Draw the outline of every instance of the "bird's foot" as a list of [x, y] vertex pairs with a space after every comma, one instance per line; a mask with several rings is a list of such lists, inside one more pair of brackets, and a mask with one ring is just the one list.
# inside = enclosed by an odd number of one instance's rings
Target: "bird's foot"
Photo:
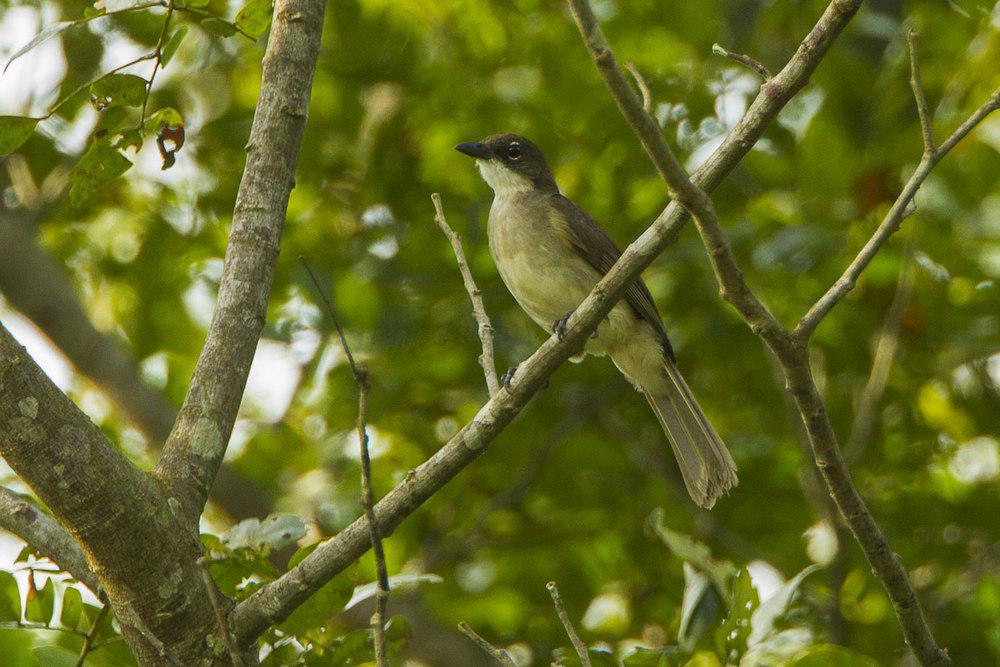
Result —
[[[552, 331], [556, 334], [558, 339], [562, 340], [565, 334], [568, 321], [570, 317], [576, 310], [571, 310], [562, 317], [555, 321], [552, 326]], [[594, 331], [590, 338], [591, 339], [597, 339], [599, 335], [599, 331], [596, 327]], [[611, 321], [607, 316], [604, 320]]]
[[513, 378], [519, 366], [516, 365], [509, 368], [508, 369], [501, 378], [500, 382], [503, 387], [509, 391], [510, 391]]
[[562, 317], [554, 321], [552, 326], [552, 330], [556, 335], [559, 340], [562, 340], [565, 334], [568, 321], [574, 311], [572, 309]]

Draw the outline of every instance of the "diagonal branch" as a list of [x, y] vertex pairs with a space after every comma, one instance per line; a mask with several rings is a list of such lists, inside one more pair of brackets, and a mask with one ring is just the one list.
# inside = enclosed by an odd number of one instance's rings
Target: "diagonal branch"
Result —
[[[627, 248], [620, 259], [569, 319], [563, 342], [550, 337], [520, 368], [510, 392], [499, 392], [455, 436], [376, 505], [375, 513], [383, 533], [387, 534], [482, 453], [491, 440], [499, 434], [561, 363], [583, 344], [595, 326], [620, 299], [625, 287], [672, 242], [688, 219], [685, 210], [673, 201], [641, 236]], [[812, 73], [859, 7], [860, 1], [833, 0], [784, 68], [767, 84], [732, 131], [695, 174], [695, 183], [707, 190], [713, 190], [740, 162], [789, 100], [804, 87]], [[274, 623], [285, 618], [316, 591], [365, 552], [369, 543], [363, 518], [358, 520], [321, 545], [289, 572], [258, 590], [235, 608], [229, 623], [240, 642], [252, 641]]]
[[[767, 310], [745, 283], [706, 194], [691, 182], [663, 138], [652, 118], [643, 111], [616, 62], [586, 0], [568, 0], [585, 43], [623, 115], [639, 138], [676, 200], [693, 215], [719, 282], [722, 296], [734, 306], [754, 332], [765, 340], [778, 357], [790, 392], [794, 398], [807, 432], [814, 457], [830, 493], [892, 601], [907, 643], [921, 663], [927, 665], [950, 664], [948, 654], [937, 645], [901, 561], [895, 555], [857, 490], [841, 455], [836, 437], [811, 373], [804, 339], [791, 335]], [[966, 123], [959, 129], [967, 134], [971, 127]], [[950, 148], [958, 142], [950, 140], [945, 144]]]
[[921, 80], [919, 61], [916, 50], [916, 42], [917, 34], [916, 30], [912, 29], [908, 33], [907, 38], [911, 73], [910, 82], [916, 105], [922, 133], [925, 154], [932, 155], [937, 152], [935, 144], [931, 116]]
[[964, 137], [990, 114], [1000, 108], [1000, 87], [974, 113], [970, 115], [934, 153], [925, 153], [901, 192], [876, 230], [844, 272], [818, 301], [806, 313], [796, 327], [792, 335], [801, 341], [806, 341], [829, 312], [855, 285], [861, 274], [891, 235], [898, 230], [902, 222], [912, 211], [912, 203], [917, 192], [938, 162], [954, 148]]
[[656, 121], [642, 106], [617, 62], [586, 0], [569, 0], [570, 7], [584, 41], [600, 73], [623, 115], [638, 137], [661, 177], [667, 185], [670, 196], [692, 215], [706, 246], [721, 289], [721, 296], [736, 308], [756, 333], [762, 336], [775, 351], [792, 352], [793, 342], [785, 329], [747, 286], [723, 232], [712, 203], [705, 191], [694, 184], [668, 145]]
[[583, 666], [584, 667], [591, 667], [591, 663], [587, 646], [580, 638], [564, 606], [555, 581], [550, 581], [545, 585], [551, 596], [558, 616]]
[[0, 527], [19, 537], [40, 553], [50, 559], [62, 569], [84, 584], [99, 597], [103, 597], [103, 592], [97, 577], [87, 563], [85, 555], [68, 531], [56, 521], [23, 497], [5, 488], [0, 487]]
[[435, 221], [451, 243], [464, 284], [472, 303], [473, 311], [478, 327], [478, 332], [482, 347], [482, 353], [479, 357], [479, 362], [483, 370], [489, 394], [492, 398], [499, 390], [500, 386], [496, 373], [493, 346], [493, 328], [484, 306], [481, 293], [476, 284], [467, 263], [460, 238], [448, 224], [444, 214], [439, 193], [433, 193], [432, 198], [436, 213]]
[[279, 0], [275, 6], [273, 24], [263, 62], [261, 90], [247, 147], [247, 160], [237, 197], [215, 313], [180, 414], [154, 473], [165, 481], [182, 506], [190, 525], [195, 528], [225, 452], [264, 322], [288, 200], [293, 184], [297, 158], [305, 126], [313, 75], [319, 51], [325, 3], [320, 0]]

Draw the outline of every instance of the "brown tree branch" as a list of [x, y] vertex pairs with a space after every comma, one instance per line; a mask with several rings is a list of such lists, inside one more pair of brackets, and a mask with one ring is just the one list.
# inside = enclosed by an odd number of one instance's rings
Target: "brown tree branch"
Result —
[[472, 304], [473, 311], [478, 327], [478, 334], [481, 342], [482, 352], [478, 359], [483, 370], [489, 395], [493, 397], [500, 388], [496, 372], [493, 344], [493, 328], [484, 306], [481, 293], [476, 284], [467, 263], [460, 238], [448, 224], [443, 209], [439, 193], [434, 193], [431, 198], [435, 208], [435, 221], [451, 243], [462, 278]]
[[[76, 369], [88, 377], [119, 406], [129, 420], [158, 448], [167, 440], [177, 415], [176, 407], [143, 381], [134, 358], [111, 336], [96, 330], [78, 298], [70, 278], [52, 257], [40, 247], [29, 228], [38, 212], [25, 219], [0, 205], [0, 290], [13, 306], [37, 325], [72, 362]], [[233, 518], [240, 519], [266, 515], [271, 511], [272, 501], [267, 490], [227, 465], [222, 466], [213, 488], [212, 500]]]
[[712, 52], [717, 55], [730, 59], [743, 65], [754, 72], [763, 79], [765, 83], [771, 79], [772, 75], [768, 68], [758, 61], [748, 55], [740, 54], [729, 51], [717, 43], [712, 45]]
[[802, 342], [807, 341], [816, 328], [833, 307], [854, 287], [861, 274], [891, 235], [898, 230], [902, 222], [912, 211], [911, 205], [917, 192], [938, 162], [954, 148], [964, 137], [990, 114], [1000, 108], [1000, 87], [975, 112], [970, 115], [938, 149], [931, 153], [925, 153], [901, 192], [876, 230], [841, 276], [800, 320], [792, 335]]
[[763, 337], [776, 352], [792, 353], [793, 341], [785, 329], [747, 286], [723, 232], [712, 203], [705, 191], [693, 183], [667, 143], [655, 120], [643, 108], [618, 64], [586, 0], [569, 0], [569, 5], [584, 41], [603, 79], [626, 120], [635, 132], [667, 187], [671, 197], [692, 215], [704, 241], [721, 289], [721, 296], [738, 310], [754, 331]]
[[211, 623], [211, 609], [192, 592], [200, 582], [193, 562], [190, 536], [180, 528], [159, 485], [133, 463], [57, 388], [4, 327], [0, 326], [0, 415], [0, 454], [67, 529], [84, 551], [108, 597], [131, 649], [141, 661], [164, 662], [163, 644], [175, 645], [177, 655], [189, 657], [200, 653], [199, 629]]
[[463, 621], [458, 624], [458, 629], [484, 651], [492, 657], [497, 663], [506, 667], [516, 667], [516, 664], [506, 650], [496, 647], [473, 630], [466, 622]]
[[28, 500], [6, 488], [0, 487], [0, 527], [24, 540], [29, 545], [85, 585], [101, 599], [103, 592], [97, 577], [87, 563], [85, 555], [68, 531]]
[[180, 503], [191, 526], [195, 528], [226, 449], [264, 322], [288, 199], [293, 185], [297, 158], [305, 126], [314, 69], [319, 51], [325, 5], [321, 0], [278, 0], [263, 62], [261, 90], [246, 150], [247, 159], [237, 197], [215, 313], [186, 397], [154, 474], [164, 480]]
[[[722, 297], [733, 305], [756, 334], [765, 340], [781, 363], [789, 391], [794, 397], [808, 434], [814, 457], [831, 494], [892, 601], [908, 644], [922, 664], [951, 664], [947, 653], [937, 646], [904, 568], [890, 547], [854, 485], [840, 452], [835, 434], [813, 380], [803, 339], [792, 336], [769, 312], [746, 285], [706, 194], [691, 182], [659, 132], [651, 132], [656, 123], [643, 111], [616, 62], [586, 0], [568, 0], [584, 41], [619, 108], [647, 151], [675, 199], [692, 214], [715, 271]], [[904, 203], [899, 212], [907, 210]]]
[[[510, 392], [500, 392], [482, 407], [478, 415], [377, 504], [374, 510], [383, 534], [387, 534], [482, 453], [491, 440], [499, 434], [562, 362], [574, 353], [623, 294], [625, 288], [675, 238], [688, 219], [684, 209], [673, 201], [641, 236], [626, 249], [621, 258], [571, 316], [562, 343], [551, 337], [520, 368]], [[740, 121], [695, 174], [697, 184], [708, 191], [716, 188], [744, 157], [789, 100], [804, 87], [812, 73], [856, 11], [862, 0], [833, 0], [787, 64], [761, 91]], [[253, 639], [274, 623], [284, 619], [321, 586], [364, 553], [368, 545], [364, 519], [359, 519], [321, 545], [289, 572], [258, 590], [234, 609], [229, 625], [242, 643]]]
[[549, 581], [546, 586], [551, 596], [558, 616], [581, 662], [583, 667], [591, 667], [588, 649], [577, 633], [573, 624], [564, 606], [555, 581]]

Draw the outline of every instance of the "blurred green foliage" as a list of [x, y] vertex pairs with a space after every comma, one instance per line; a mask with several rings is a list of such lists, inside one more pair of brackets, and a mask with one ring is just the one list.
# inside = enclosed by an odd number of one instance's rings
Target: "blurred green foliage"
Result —
[[[330, 4], [265, 335], [280, 354], [248, 397], [228, 460], [275, 493], [279, 510], [307, 520], [307, 542], [336, 532], [360, 514], [353, 379], [297, 259], [304, 254], [321, 273], [372, 381], [370, 417], [376, 494], [385, 493], [475, 414], [485, 397], [474, 321], [448, 244], [432, 220], [431, 192], [440, 192], [493, 318], [500, 371], [526, 357], [543, 338], [505, 291], [489, 256], [483, 227], [492, 194], [454, 144], [505, 130], [527, 135], [544, 149], [564, 192], [603, 224], [620, 246], [635, 238], [668, 201], [661, 183], [599, 80], [563, 4], [553, 1], [347, 0]], [[714, 665], [747, 651], [750, 615], [766, 602], [745, 567], [788, 581], [815, 561], [834, 564], [807, 577], [774, 618], [787, 655], [752, 664], [839, 665], [894, 664], [902, 655], [902, 639], [892, 609], [853, 541], [823, 528], [805, 454], [764, 347], [720, 299], [701, 244], [691, 228], [645, 274], [689, 382], [738, 461], [742, 483], [708, 515], [689, 503], [654, 417], [608, 362], [565, 366], [484, 456], [385, 540], [390, 573], [435, 573], [444, 581], [419, 587], [422, 614], [449, 631], [463, 619], [485, 637], [538, 664], [575, 660], [544, 586], [555, 579], [585, 641], [603, 655], [629, 656], [626, 665]], [[899, 349], [869, 442], [856, 444], [855, 480], [912, 576], [937, 635], [958, 665], [990, 665], [1000, 661], [1000, 524], [996, 521], [1000, 403], [1000, 119], [993, 117], [944, 160], [917, 197], [918, 209], [816, 333], [813, 363], [838, 434], [846, 442], [901, 269], [912, 247], [917, 271], [911, 300], [901, 315]], [[179, 405], [204, 338], [259, 86], [262, 45], [180, 15], [168, 63], [155, 82], [149, 110], [177, 109], [187, 134], [174, 166], [166, 171], [150, 135], [117, 178], [78, 179], [96, 152], [114, 152], [114, 132], [136, 124], [138, 109], [112, 106], [98, 113], [83, 93], [69, 99], [7, 159], [0, 183], [4, 206], [34, 219], [42, 244], [67, 267], [96, 326], [130, 345], [149, 379]], [[779, 318], [791, 325], [832, 282], [874, 229], [921, 153], [920, 129], [908, 84], [905, 33], [919, 27], [923, 76], [939, 138], [950, 131], [1000, 83], [1000, 6], [978, 0], [868, 2], [801, 93], [713, 198], [749, 281]], [[599, 0], [594, 4], [620, 60], [633, 62], [648, 82], [663, 130], [690, 166], [697, 165], [752, 99], [759, 83], [751, 73], [711, 53], [714, 41], [779, 69], [821, 13], [825, 2]], [[157, 43], [164, 13], [147, 9], [60, 32], [65, 71], [52, 77], [52, 91], [1, 112], [39, 118], [68, 93]], [[353, 587], [375, 578], [370, 555], [331, 584], [326, 606], [290, 620], [283, 632], [309, 639], [317, 664], [348, 664], [361, 642], [335, 614]], [[69, 390], [115, 441], [147, 467], [156, 456], [91, 384], [77, 378]], [[210, 537], [220, 560], [211, 567], [228, 595], [277, 573], [251, 543], [237, 551]], [[242, 7], [212, 0], [192, 4], [254, 33], [266, 31], [259, 0]], [[4, 655], [28, 656], [28, 642], [52, 651], [79, 637], [0, 632]], [[80, 19], [87, 2], [44, 3], [45, 22]], [[421, 631], [412, 631], [410, 654], [447, 664], [447, 641], [421, 647]], [[700, 572], [705, 580], [688, 616], [713, 601], [691, 642], [684, 610]], [[302, 648], [278, 630], [269, 664], [290, 664]], [[40, 9], [40, 4], [0, 2], [0, 20]], [[0, 148], [23, 138], [24, 127], [0, 125]], [[265, 391], [292, 377], [288, 408]], [[13, 64], [5, 77], [30, 76], [31, 53]], [[4, 41], [3, 61], [33, 36]], [[209, 516], [213, 532], [225, 532], [226, 518]], [[656, 507], [661, 531], [646, 529]]]

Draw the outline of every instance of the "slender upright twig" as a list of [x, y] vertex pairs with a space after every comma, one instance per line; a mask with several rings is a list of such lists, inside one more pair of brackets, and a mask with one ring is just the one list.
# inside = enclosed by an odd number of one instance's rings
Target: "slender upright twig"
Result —
[[551, 596], [558, 616], [563, 625], [568, 636], [574, 648], [582, 663], [583, 667], [591, 667], [591, 664], [587, 647], [580, 638], [575, 629], [567, 613], [555, 582], [551, 580], [546, 586]]
[[876, 342], [870, 373], [857, 404], [851, 430], [844, 447], [844, 459], [850, 466], [858, 461], [870, 443], [880, 403], [885, 391], [899, 344], [902, 315], [910, 301], [913, 291], [914, 275], [912, 257], [912, 238], [904, 257], [893, 299]]
[[242, 667], [243, 663], [242, 656], [239, 649], [229, 631], [226, 614], [223, 608], [214, 582], [210, 574], [204, 557], [200, 557], [197, 561], [201, 574], [205, 589], [216, 617], [218, 628], [230, 657], [231, 662], [234, 667]]
[[472, 303], [474, 317], [478, 325], [478, 332], [482, 347], [482, 352], [479, 357], [479, 361], [484, 373], [489, 395], [494, 396], [500, 388], [496, 373], [493, 346], [493, 328], [485, 310], [481, 294], [474, 280], [465, 257], [461, 240], [457, 234], [447, 223], [439, 194], [434, 192], [431, 197], [436, 211], [435, 221], [451, 243], [464, 284]]
[[153, 54], [154, 60], [153, 68], [149, 79], [147, 83], [140, 114], [140, 119], [138, 125], [139, 130], [144, 129], [148, 103], [157, 73], [161, 66], [163, 50], [174, 10], [174, 4], [173, 0], [167, 0], [167, 13]]
[[753, 71], [766, 82], [772, 78], [772, 75], [768, 68], [755, 59], [747, 55], [735, 53], [729, 51], [717, 43], [712, 45], [712, 52], [717, 55], [730, 59], [743, 65]]
[[631, 61], [626, 61], [625, 66], [633, 77], [640, 92], [642, 100], [643, 109], [649, 114], [653, 114], [653, 103], [651, 91], [645, 79], [641, 73]]
[[92, 648], [94, 640], [100, 629], [100, 625], [107, 614], [109, 610], [110, 606], [107, 604], [101, 607], [93, 621], [89, 630], [85, 638], [78, 658], [74, 667], [81, 667], [85, 664], [86, 658]]
[[389, 584], [381, 533], [374, 511], [375, 504], [371, 481], [371, 465], [367, 427], [368, 393], [370, 387], [367, 369], [356, 362], [350, 350], [344, 333], [331, 302], [323, 291], [315, 274], [304, 257], [300, 257], [317, 291], [327, 308], [330, 317], [333, 322], [351, 369], [358, 392], [358, 413], [356, 425], [359, 442], [361, 465], [361, 499], [365, 514], [377, 572], [377, 585], [375, 599], [375, 611], [371, 618], [376, 662], [379, 667], [388, 667], [385, 634], [386, 609], [389, 592]]
[[497, 663], [506, 667], [516, 667], [516, 664], [507, 651], [493, 645], [473, 630], [466, 622], [463, 621], [458, 624], [458, 629], [481, 648], [485, 652], [489, 654]]
[[919, 60], [916, 51], [917, 30], [911, 29], [908, 33], [907, 37], [911, 72], [910, 83], [916, 103], [922, 133], [925, 155], [934, 155], [937, 151], [934, 138], [930, 112], [921, 80]]

